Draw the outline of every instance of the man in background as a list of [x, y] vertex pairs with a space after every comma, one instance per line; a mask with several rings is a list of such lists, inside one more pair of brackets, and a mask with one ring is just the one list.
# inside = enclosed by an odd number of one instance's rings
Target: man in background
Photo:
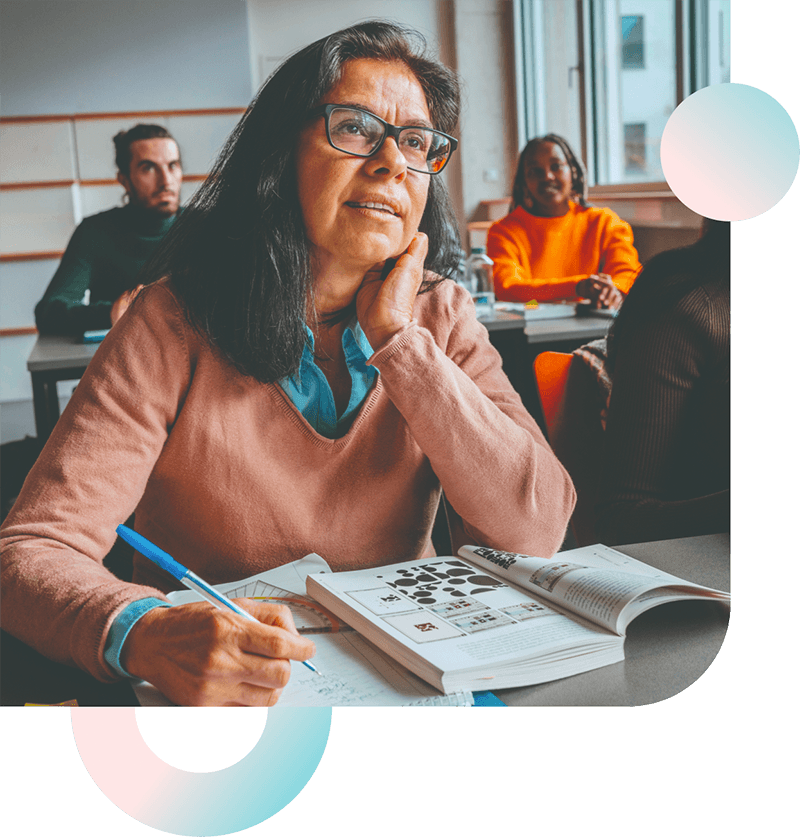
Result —
[[117, 179], [126, 191], [125, 205], [85, 218], [74, 231], [59, 266], [44, 295], [35, 308], [36, 325], [41, 334], [81, 335], [85, 331], [108, 329], [122, 314], [138, 291], [137, 276], [173, 223], [180, 208], [180, 191], [183, 177], [179, 147], [168, 131], [159, 125], [138, 124], [129, 130], [119, 132], [114, 138]]

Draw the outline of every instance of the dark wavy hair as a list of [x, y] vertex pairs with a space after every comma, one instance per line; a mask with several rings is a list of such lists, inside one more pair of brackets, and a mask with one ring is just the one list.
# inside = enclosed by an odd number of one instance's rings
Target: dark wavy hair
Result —
[[[169, 275], [185, 306], [189, 321], [243, 373], [261, 382], [276, 381], [297, 371], [306, 339], [307, 304], [314, 290], [309, 246], [297, 191], [295, 159], [296, 141], [312, 110], [339, 80], [345, 63], [351, 59], [368, 58], [404, 62], [415, 75], [424, 92], [434, 127], [451, 135], [456, 128], [460, 106], [460, 85], [454, 72], [425, 56], [425, 41], [419, 33], [385, 21], [373, 20], [344, 29], [309, 45], [287, 59], [264, 84], [229, 137], [209, 175], [179, 216], [145, 271], [144, 283]], [[442, 178], [433, 175], [420, 228], [430, 239], [421, 294], [456, 271], [460, 250], [454, 213]]]
[[552, 143], [558, 145], [562, 151], [571, 169], [574, 199], [580, 206], [585, 207], [589, 206], [587, 199], [587, 182], [585, 166], [575, 153], [566, 139], [560, 135], [552, 133], [530, 139], [520, 154], [512, 186], [512, 199], [511, 210], [515, 209], [519, 206], [525, 207], [525, 199], [527, 192], [525, 177], [525, 164], [528, 154], [544, 143]]

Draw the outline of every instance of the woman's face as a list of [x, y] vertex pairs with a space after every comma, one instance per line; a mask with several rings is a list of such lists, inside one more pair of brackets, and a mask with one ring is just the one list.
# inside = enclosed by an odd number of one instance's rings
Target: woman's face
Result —
[[[375, 265], [403, 253], [416, 233], [426, 205], [430, 175], [409, 171], [395, 140], [388, 137], [378, 152], [370, 158], [355, 157], [334, 149], [327, 141], [324, 116], [319, 115], [300, 133], [297, 157], [298, 193], [316, 270], [363, 273]], [[358, 106], [395, 125], [431, 125], [431, 118], [423, 91], [415, 76], [405, 64], [374, 59], [352, 59], [344, 65], [341, 80], [324, 97], [320, 104], [342, 104]]]
[[525, 182], [528, 193], [533, 201], [532, 209], [534, 214], [549, 217], [563, 216], [569, 209], [568, 203], [573, 191], [573, 185], [571, 168], [560, 146], [551, 142], [545, 142], [537, 145], [527, 153], [524, 165]]

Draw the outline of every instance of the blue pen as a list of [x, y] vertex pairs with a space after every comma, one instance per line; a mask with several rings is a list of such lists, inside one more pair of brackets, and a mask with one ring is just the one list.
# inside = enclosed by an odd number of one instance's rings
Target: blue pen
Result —
[[[155, 563], [173, 576], [184, 585], [220, 609], [228, 609], [248, 620], [260, 624], [257, 619], [178, 562], [163, 550], [135, 531], [123, 525], [119, 525], [116, 530], [119, 536], [143, 555]], [[321, 673], [310, 663], [304, 660], [302, 664], [319, 675]]]

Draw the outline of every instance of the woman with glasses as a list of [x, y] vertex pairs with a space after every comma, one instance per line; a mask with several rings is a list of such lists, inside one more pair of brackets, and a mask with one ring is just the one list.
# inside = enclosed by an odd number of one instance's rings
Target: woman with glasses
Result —
[[527, 302], [533, 299], [540, 301], [590, 299], [596, 307], [617, 309], [641, 269], [630, 226], [609, 209], [589, 206], [586, 199], [586, 179], [584, 167], [566, 140], [557, 133], [531, 139], [520, 155], [512, 191], [512, 212], [490, 228], [487, 239], [487, 253], [494, 263], [495, 294], [498, 300]]
[[102, 565], [118, 525], [135, 511], [136, 529], [210, 583], [240, 579], [317, 551], [337, 571], [432, 556], [431, 531], [442, 489], [456, 513], [462, 540], [547, 556], [560, 546], [575, 499], [571, 482], [507, 380], [467, 293], [448, 277], [457, 263], [451, 210], [441, 174], [455, 146], [460, 92], [453, 72], [415, 51], [410, 33], [377, 20], [335, 33], [292, 56], [266, 83], [229, 139], [212, 173], [176, 225], [149, 274], [153, 279], [101, 345], [5, 524], [3, 626], [50, 657], [79, 665], [102, 680], [127, 674], [149, 680], [176, 704], [273, 704], [289, 677], [289, 659], [308, 659], [314, 644], [298, 636], [289, 616], [278, 607], [243, 603], [263, 624], [254, 626], [204, 604], [164, 608], [164, 592], [174, 586], [155, 566], [135, 556], [133, 584], [117, 580]]

